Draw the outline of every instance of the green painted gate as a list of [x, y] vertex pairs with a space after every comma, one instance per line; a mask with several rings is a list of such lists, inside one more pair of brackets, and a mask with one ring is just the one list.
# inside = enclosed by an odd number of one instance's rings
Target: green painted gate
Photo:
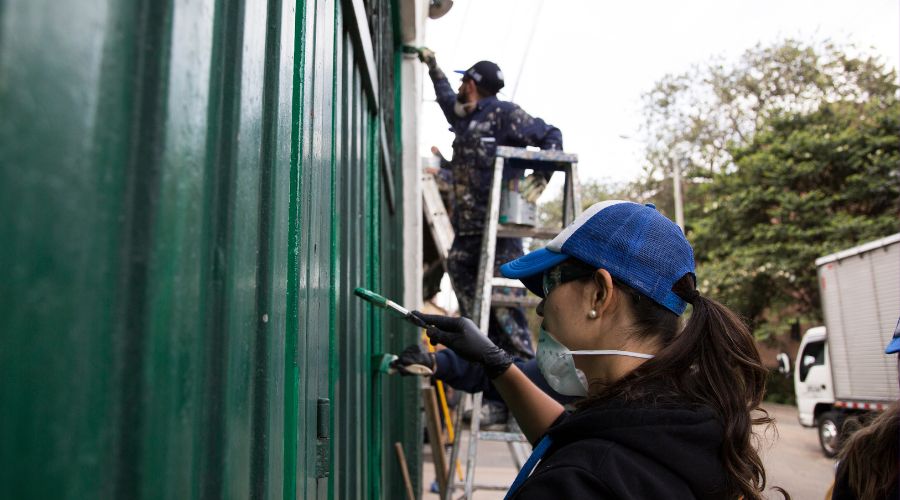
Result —
[[403, 491], [391, 443], [402, 441], [412, 464], [418, 461], [419, 425], [414, 381], [387, 378], [372, 372], [372, 356], [407, 344], [416, 333], [364, 307], [351, 293], [360, 284], [402, 297], [400, 190], [398, 96], [392, 70], [400, 61], [392, 27], [398, 16], [391, 1], [189, 0], [94, 1], [10, 0], [0, 3], [0, 432], [0, 498], [399, 498]]

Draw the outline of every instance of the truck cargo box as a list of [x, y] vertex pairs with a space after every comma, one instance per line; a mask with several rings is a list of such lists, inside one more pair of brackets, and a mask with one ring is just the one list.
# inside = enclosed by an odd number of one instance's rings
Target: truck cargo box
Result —
[[822, 299], [823, 312], [828, 336], [830, 360], [833, 374], [835, 399], [854, 401], [892, 401], [898, 399], [898, 377], [896, 356], [883, 354], [885, 347], [889, 342], [900, 313], [900, 233], [817, 259], [816, 263]]

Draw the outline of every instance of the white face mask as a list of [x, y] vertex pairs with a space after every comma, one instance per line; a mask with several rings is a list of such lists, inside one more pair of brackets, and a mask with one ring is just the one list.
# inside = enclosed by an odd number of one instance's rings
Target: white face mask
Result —
[[563, 395], [582, 397], [587, 396], [588, 384], [585, 374], [574, 366], [573, 355], [616, 355], [647, 359], [651, 359], [655, 355], [627, 351], [613, 350], [583, 350], [571, 351], [559, 342], [548, 332], [542, 328], [538, 339], [537, 360], [539, 369], [551, 388]]
[[467, 105], [457, 100], [454, 104], [454, 114], [459, 117], [463, 117], [468, 116], [469, 112], [467, 108]]

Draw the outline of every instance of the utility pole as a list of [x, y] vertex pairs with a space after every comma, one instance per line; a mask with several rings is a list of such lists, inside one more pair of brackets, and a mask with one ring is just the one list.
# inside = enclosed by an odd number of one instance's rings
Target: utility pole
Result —
[[674, 164], [673, 180], [674, 190], [674, 195], [675, 215], [676, 223], [684, 233], [684, 222], [683, 205], [681, 185], [681, 161], [677, 160]]
[[[683, 203], [681, 185], [681, 164], [683, 160], [676, 160], [671, 162], [673, 173], [673, 186], [674, 194], [675, 216], [675, 221], [684, 233], [684, 222]], [[620, 139], [631, 141], [635, 139], [626, 134], [619, 134]]]

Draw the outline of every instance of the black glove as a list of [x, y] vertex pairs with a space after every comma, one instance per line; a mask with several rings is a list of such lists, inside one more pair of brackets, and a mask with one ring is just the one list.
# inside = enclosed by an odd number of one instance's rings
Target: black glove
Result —
[[415, 344], [407, 347], [398, 355], [398, 359], [391, 364], [402, 375], [420, 375], [420, 373], [410, 371], [406, 368], [412, 365], [419, 365], [427, 367], [433, 372], [435, 367], [435, 358], [433, 353], [427, 352], [423, 346], [419, 344]]
[[428, 324], [426, 330], [432, 345], [442, 344], [451, 349], [462, 358], [470, 362], [483, 364], [486, 373], [490, 379], [494, 379], [506, 371], [513, 362], [511, 356], [491, 342], [469, 318], [424, 314], [413, 310], [414, 315]]

